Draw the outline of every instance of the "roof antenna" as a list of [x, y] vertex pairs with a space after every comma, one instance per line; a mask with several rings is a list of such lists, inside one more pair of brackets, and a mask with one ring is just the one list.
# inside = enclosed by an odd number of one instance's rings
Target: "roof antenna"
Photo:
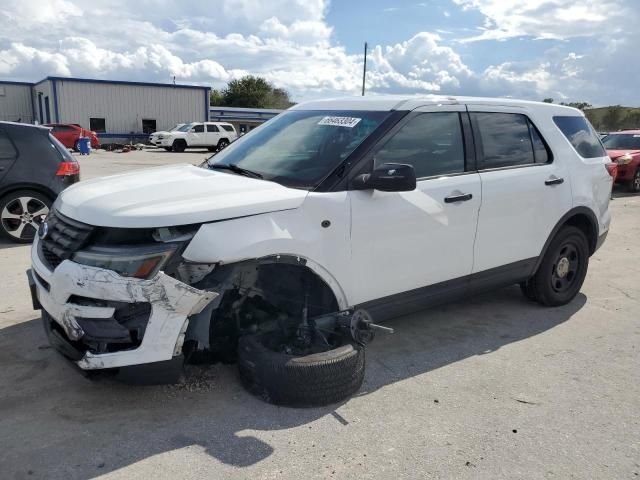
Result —
[[176, 82], [176, 77], [174, 74], [173, 79], [173, 83], [175, 86]]

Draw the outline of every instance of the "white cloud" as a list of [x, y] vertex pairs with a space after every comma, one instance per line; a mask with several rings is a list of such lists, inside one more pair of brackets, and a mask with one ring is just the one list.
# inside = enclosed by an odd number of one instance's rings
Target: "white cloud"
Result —
[[[174, 0], [93, 0], [89, 3], [78, 0], [4, 0], [0, 16], [0, 75], [5, 78], [32, 80], [54, 75], [169, 82], [173, 75], [181, 83], [198, 83], [220, 87], [230, 79], [249, 73], [260, 75], [291, 92], [296, 100], [334, 94], [358, 94], [361, 82], [363, 56], [336, 44], [333, 28], [327, 22], [328, 0], [273, 0], [264, 3], [253, 0], [219, 0], [214, 7], [207, 1], [192, 1], [188, 9]], [[640, 35], [622, 25], [635, 25], [640, 18], [636, 0], [530, 0], [526, 2], [504, 2], [500, 0], [454, 0], [460, 10], [481, 12], [481, 34], [462, 40], [465, 44], [449, 43], [433, 32], [421, 32], [397, 43], [372, 46], [366, 88], [371, 93], [438, 93], [568, 99], [622, 103], [635, 100], [638, 68], [631, 55], [640, 40]], [[534, 59], [519, 54], [488, 63], [482, 63], [483, 49], [492, 48], [491, 40], [509, 41], [513, 37], [558, 39], [551, 48]], [[571, 39], [590, 36], [591, 45], [571, 44]], [[461, 12], [450, 8], [442, 12], [455, 16]], [[394, 14], [400, 17], [407, 8]], [[416, 4], [433, 6], [434, 2]], [[449, 30], [439, 30], [448, 37]]]
[[[574, 0], [531, 0], [514, 2], [502, 0], [452, 0], [466, 10], [475, 9], [485, 16], [485, 23], [483, 31], [480, 35], [468, 38], [462, 41], [493, 40], [501, 40], [519, 36], [531, 36], [537, 38], [561, 39], [594, 35], [598, 28], [604, 28], [610, 25], [612, 18], [622, 18], [625, 9], [620, 0], [582, 0], [579, 4]], [[637, 0], [628, 0], [630, 5]]]

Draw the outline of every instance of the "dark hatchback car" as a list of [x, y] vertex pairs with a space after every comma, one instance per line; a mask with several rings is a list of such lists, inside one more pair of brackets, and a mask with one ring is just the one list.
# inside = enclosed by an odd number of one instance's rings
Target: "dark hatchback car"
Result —
[[59, 141], [52, 136], [48, 128], [12, 122], [0, 122], [0, 237], [19, 243], [31, 243], [41, 222], [58, 194], [67, 187], [79, 180], [79, 164]]

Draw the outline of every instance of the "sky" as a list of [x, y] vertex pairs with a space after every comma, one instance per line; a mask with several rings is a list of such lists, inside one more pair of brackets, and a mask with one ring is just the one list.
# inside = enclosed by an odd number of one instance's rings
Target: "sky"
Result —
[[639, 88], [640, 0], [401, 0], [217, 0], [184, 2], [176, 0], [4, 0], [0, 1], [0, 80], [36, 81], [48, 75], [170, 83], [175, 75], [177, 83], [223, 87], [229, 80], [250, 74], [262, 76], [278, 87], [287, 89], [294, 101], [359, 94], [361, 89], [364, 41], [369, 43], [367, 94], [437, 94], [494, 96], [541, 100], [550, 96], [557, 102], [586, 101], [596, 106], [614, 104], [640, 106]]

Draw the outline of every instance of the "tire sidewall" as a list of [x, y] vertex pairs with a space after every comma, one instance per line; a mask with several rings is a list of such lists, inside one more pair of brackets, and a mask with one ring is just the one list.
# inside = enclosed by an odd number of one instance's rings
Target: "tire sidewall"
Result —
[[637, 168], [635, 172], [633, 177], [629, 183], [629, 190], [634, 193], [636, 193], [640, 192], [640, 187], [636, 186], [636, 181], [639, 176], [640, 178], [640, 168]]
[[183, 152], [186, 148], [186, 142], [185, 142], [181, 140], [175, 140], [172, 145], [172, 150], [175, 152]]
[[[588, 242], [585, 235], [580, 229], [570, 226], [566, 226], [558, 233], [548, 248], [536, 274], [533, 280], [534, 287], [538, 297], [545, 305], [556, 306], [567, 304], [576, 296], [582, 286], [588, 269], [589, 259], [589, 251]], [[554, 291], [551, 285], [551, 278], [556, 258], [562, 247], [567, 243], [571, 243], [576, 246], [579, 256], [579, 270], [575, 279], [571, 287], [565, 292], [558, 292]]]
[[292, 407], [315, 407], [340, 402], [357, 392], [363, 382], [365, 365], [365, 351], [363, 347], [355, 345], [344, 339], [342, 345], [328, 351], [299, 356], [293, 356], [271, 350], [266, 346], [261, 334], [240, 337], [238, 349], [238, 366], [242, 383], [249, 392], [270, 403]]

